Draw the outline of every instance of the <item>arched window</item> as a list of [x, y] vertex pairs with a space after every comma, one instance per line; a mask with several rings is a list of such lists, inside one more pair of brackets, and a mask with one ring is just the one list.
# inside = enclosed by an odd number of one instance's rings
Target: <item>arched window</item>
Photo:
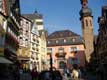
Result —
[[86, 26], [88, 26], [88, 20], [86, 20]]
[[90, 26], [92, 26], [92, 21], [90, 19]]
[[82, 21], [82, 26], [84, 29], [84, 21]]

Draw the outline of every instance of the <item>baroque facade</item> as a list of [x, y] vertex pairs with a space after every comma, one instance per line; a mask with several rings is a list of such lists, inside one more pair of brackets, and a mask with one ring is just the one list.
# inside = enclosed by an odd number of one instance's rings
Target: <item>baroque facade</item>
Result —
[[[81, 36], [80, 36], [77, 34], [69, 30], [63, 30], [61, 31], [56, 31], [51, 34], [47, 37], [47, 46], [48, 50], [49, 50], [53, 51], [51, 53], [47, 53], [47, 61], [48, 65], [50, 64], [50, 58], [49, 54], [53, 55], [52, 56], [52, 65], [53, 63], [52, 67], [58, 69], [67, 69], [65, 68], [70, 69], [72, 69], [72, 65], [76, 64], [80, 67], [85, 67], [85, 59], [84, 48], [84, 44], [83, 44]], [[49, 66], [48, 66], [48, 68], [51, 67]]]

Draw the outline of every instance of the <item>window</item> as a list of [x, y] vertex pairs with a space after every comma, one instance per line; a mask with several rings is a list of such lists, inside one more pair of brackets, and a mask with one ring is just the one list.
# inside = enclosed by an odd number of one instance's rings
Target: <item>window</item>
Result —
[[75, 42], [76, 38], [72, 38], [72, 41]]
[[50, 41], [48, 41], [48, 44], [50, 44]]
[[63, 44], [64, 43], [64, 39], [60, 39], [59, 42], [59, 44]]
[[58, 50], [59, 53], [63, 53], [64, 52], [64, 48], [60, 47]]
[[22, 37], [19, 38], [22, 39]]
[[28, 39], [25, 39], [25, 44], [27, 47], [28, 43]]
[[32, 50], [35, 50], [35, 47], [32, 47]]
[[86, 19], [86, 26], [88, 26], [88, 21]]
[[32, 43], [33, 48], [35, 45], [35, 43]]
[[82, 21], [82, 28], [84, 28], [84, 21]]
[[28, 22], [25, 23], [28, 24]]
[[64, 61], [60, 61], [59, 63], [59, 67], [60, 69], [64, 69], [66, 67], [66, 63]]
[[43, 25], [43, 22], [37, 22], [37, 25]]
[[58, 40], [56, 40], [56, 43], [58, 43]]
[[64, 39], [64, 43], [66, 43], [66, 39]]
[[77, 47], [72, 47], [71, 46], [70, 51], [77, 51]]
[[90, 26], [92, 26], [92, 21], [90, 19]]
[[47, 48], [47, 52], [50, 53], [52, 53], [52, 48]]

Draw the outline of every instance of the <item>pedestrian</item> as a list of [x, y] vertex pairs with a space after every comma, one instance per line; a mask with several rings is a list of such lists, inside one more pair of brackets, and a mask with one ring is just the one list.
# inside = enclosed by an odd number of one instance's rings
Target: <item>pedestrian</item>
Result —
[[73, 65], [73, 68], [71, 76], [72, 76], [73, 80], [79, 80], [80, 76], [80, 74], [81, 74], [79, 69], [78, 66], [79, 65]]
[[32, 80], [38, 80], [38, 73], [36, 67], [31, 71]]

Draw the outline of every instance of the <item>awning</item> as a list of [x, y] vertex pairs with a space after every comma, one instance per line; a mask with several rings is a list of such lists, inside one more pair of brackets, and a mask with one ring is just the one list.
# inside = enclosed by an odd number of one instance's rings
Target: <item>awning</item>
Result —
[[8, 64], [12, 64], [14, 63], [4, 57], [0, 57], [0, 63]]

